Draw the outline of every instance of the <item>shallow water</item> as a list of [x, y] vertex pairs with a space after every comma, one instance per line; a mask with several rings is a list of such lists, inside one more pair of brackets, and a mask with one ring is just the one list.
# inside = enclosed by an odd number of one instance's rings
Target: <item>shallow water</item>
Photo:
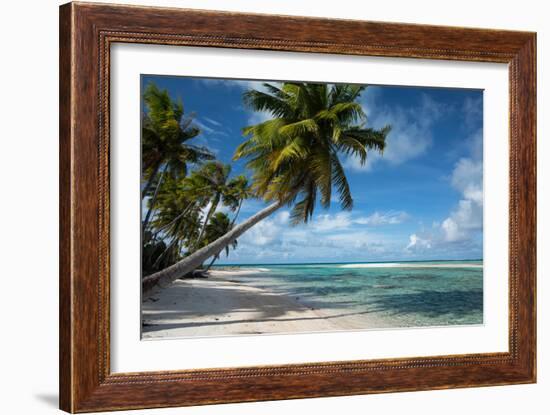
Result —
[[[483, 269], [481, 261], [438, 261], [436, 262], [417, 262], [382, 264], [320, 264], [243, 266], [239, 267], [231, 266], [231, 269], [259, 269], [258, 274], [234, 277], [237, 279], [252, 285], [293, 296], [297, 300], [314, 308], [337, 309], [372, 314], [383, 327], [407, 327], [483, 324]], [[224, 265], [215, 268], [224, 270]]]

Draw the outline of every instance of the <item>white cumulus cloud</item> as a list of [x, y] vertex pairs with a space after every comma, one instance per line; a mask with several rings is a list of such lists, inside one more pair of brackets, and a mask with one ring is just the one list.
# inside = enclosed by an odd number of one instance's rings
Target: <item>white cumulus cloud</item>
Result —
[[441, 222], [434, 222], [432, 229], [417, 232], [411, 235], [409, 243], [405, 249], [407, 252], [416, 253], [430, 249], [435, 250], [447, 250], [451, 252], [462, 249], [467, 249], [479, 245], [483, 226], [483, 180], [482, 147], [482, 133], [478, 130], [464, 141], [469, 142], [470, 152], [469, 157], [460, 158], [455, 164], [449, 178], [450, 185], [459, 192], [460, 197], [454, 208], [450, 212]]
[[431, 248], [431, 241], [427, 239], [424, 239], [420, 237], [416, 234], [412, 234], [409, 238], [409, 243], [406, 248], [407, 251], [412, 251], [416, 252], [421, 251], [421, 252]]
[[278, 212], [255, 225], [238, 239], [238, 247], [235, 251], [231, 251], [229, 260], [235, 262], [241, 261], [252, 262], [263, 261], [267, 262], [271, 261], [278, 262], [282, 257], [290, 261], [297, 255], [304, 261], [324, 261], [328, 258], [346, 260], [367, 260], [391, 254], [401, 249], [398, 242], [391, 236], [384, 233], [373, 233], [377, 226], [384, 225], [390, 226], [408, 218], [407, 213], [398, 211], [376, 212], [370, 215], [362, 215], [358, 212], [340, 212], [333, 214], [316, 214], [309, 223], [295, 226], [290, 225], [290, 213], [287, 209]]
[[[449, 242], [454, 242], [469, 239], [473, 232], [480, 231], [483, 225], [483, 167], [481, 159], [467, 158], [461, 158], [455, 165], [454, 169], [451, 175], [451, 183], [453, 187], [461, 193], [461, 197], [456, 208], [451, 213], [443, 222], [441, 226], [444, 234], [444, 239]], [[476, 140], [481, 140], [481, 134]]]

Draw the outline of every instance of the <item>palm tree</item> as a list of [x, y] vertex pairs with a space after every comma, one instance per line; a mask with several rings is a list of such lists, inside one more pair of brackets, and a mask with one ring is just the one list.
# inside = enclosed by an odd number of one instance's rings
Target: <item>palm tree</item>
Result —
[[201, 222], [200, 214], [207, 202], [200, 198], [196, 190], [189, 186], [188, 179], [179, 180], [169, 174], [162, 185], [157, 204], [158, 211], [151, 223], [150, 229], [145, 232], [144, 243], [156, 247], [147, 251], [153, 256], [149, 259], [144, 259], [143, 276], [153, 271], [158, 271], [161, 265], [169, 266], [179, 260], [184, 246], [189, 246], [197, 237]]
[[154, 182], [153, 181], [157, 182], [153, 193], [151, 197], [147, 201], [147, 207], [148, 207], [146, 215], [142, 222], [142, 231], [145, 235], [145, 233], [158, 198], [159, 192], [161, 189], [164, 178], [167, 173], [168, 164], [166, 164], [160, 175], [155, 178], [151, 178], [150, 184]]
[[[226, 233], [233, 228], [236, 222], [242, 207], [243, 201], [253, 196], [251, 189], [248, 183], [248, 179], [243, 174], [230, 180], [227, 186], [224, 196], [224, 204], [230, 207], [235, 213], [229, 227], [226, 229]], [[214, 253], [212, 261], [206, 269], [208, 271], [212, 265], [219, 257], [220, 252], [224, 250], [223, 246], [219, 251]], [[210, 241], [215, 240], [207, 237], [206, 239]], [[219, 237], [223, 236], [224, 233], [219, 233]], [[234, 243], [236, 248], [236, 239]], [[206, 244], [202, 243], [203, 247]], [[227, 252], [228, 247], [225, 247]]]
[[[156, 201], [156, 196], [164, 178], [168, 172], [176, 177], [184, 177], [187, 173], [187, 164], [213, 159], [212, 153], [206, 148], [189, 144], [189, 141], [200, 134], [200, 130], [192, 125], [193, 117], [185, 117], [182, 102], [174, 102], [170, 97], [167, 90], [161, 90], [153, 83], [149, 83], [145, 91], [143, 97], [147, 110], [143, 117], [142, 124], [142, 167], [145, 184], [142, 190], [142, 200], [148, 195], [152, 196], [147, 214], [143, 224], [144, 230], [147, 225]], [[150, 189], [155, 181], [157, 182], [155, 191], [150, 195]], [[162, 166], [162, 174], [157, 177]]]
[[[145, 276], [164, 268], [164, 262], [160, 263], [158, 269], [157, 267], [153, 268], [153, 264], [157, 262], [158, 257], [163, 254], [166, 249], [166, 243], [162, 240], [158, 240], [149, 236], [143, 241], [142, 256], [142, 275]], [[169, 266], [170, 264], [166, 265]]]
[[222, 163], [218, 161], [204, 163], [198, 170], [192, 172], [189, 180], [195, 188], [200, 189], [209, 196], [209, 207], [203, 222], [203, 225], [193, 246], [193, 248], [200, 246], [207, 226], [212, 216], [222, 201], [226, 204], [234, 205], [234, 201], [229, 192], [228, 181], [231, 170], [231, 166]]
[[[216, 212], [211, 218], [206, 228], [205, 237], [203, 243], [205, 245], [217, 239], [225, 234], [231, 230], [233, 226], [232, 222], [226, 214], [221, 212]], [[229, 256], [229, 251], [230, 245], [234, 250], [237, 246], [237, 240], [235, 240], [230, 244], [225, 247], [226, 256]], [[218, 252], [212, 259], [208, 266], [206, 268], [206, 272], [210, 269], [217, 259], [219, 259], [220, 253]]]
[[228, 189], [229, 189], [227, 198], [233, 200], [233, 204], [232, 208], [236, 203], [236, 211], [231, 223], [232, 227], [235, 224], [239, 215], [243, 202], [254, 195], [245, 175], [241, 175], [234, 178], [229, 182]]
[[236, 150], [234, 159], [247, 158], [247, 167], [251, 170], [254, 194], [270, 204], [219, 238], [175, 264], [146, 278], [147, 282], [144, 287], [168, 283], [200, 266], [207, 258], [218, 253], [253, 226], [285, 205], [292, 206], [291, 218], [293, 223], [306, 222], [312, 217], [317, 201], [325, 208], [330, 206], [333, 188], [337, 191], [341, 207], [349, 211], [353, 205], [353, 199], [340, 157], [358, 157], [361, 164], [365, 164], [368, 150], [383, 151], [390, 126], [377, 130], [365, 126], [366, 116], [358, 99], [365, 86], [338, 84], [283, 83], [280, 87], [265, 83], [266, 92], [251, 90], [244, 94], [244, 103], [254, 111], [268, 111], [273, 118], [259, 124], [247, 127], [243, 131], [247, 138]]
[[[157, 270], [157, 266], [164, 264], [168, 266], [173, 263], [184, 247], [192, 250], [199, 242], [199, 235], [202, 231], [200, 245], [202, 246], [222, 235], [221, 229], [228, 231], [236, 219], [243, 199], [250, 196], [249, 188], [245, 176], [239, 176], [228, 181], [229, 166], [225, 166], [220, 163], [208, 163], [193, 171], [190, 176], [180, 180], [168, 175], [166, 179], [162, 184], [157, 204], [157, 213], [143, 242], [156, 249], [149, 248], [147, 251], [153, 259], [147, 258], [144, 262], [143, 275], [149, 275], [150, 271]], [[220, 201], [233, 210], [238, 210], [232, 222], [227, 218], [227, 226], [220, 226], [221, 218], [227, 215], [219, 213], [214, 213]], [[208, 214], [201, 219], [201, 212], [210, 204]], [[213, 233], [213, 229], [218, 229], [217, 233]]]
[[[152, 237], [156, 237], [160, 234], [163, 233], [186, 214], [190, 213], [199, 212], [207, 206], [211, 196], [209, 186], [205, 186], [196, 180], [194, 175], [191, 176], [175, 183], [173, 178], [168, 179], [163, 187], [161, 199], [165, 199], [159, 202], [159, 212], [152, 224], [153, 229]], [[197, 233], [192, 240], [196, 239], [198, 233]]]

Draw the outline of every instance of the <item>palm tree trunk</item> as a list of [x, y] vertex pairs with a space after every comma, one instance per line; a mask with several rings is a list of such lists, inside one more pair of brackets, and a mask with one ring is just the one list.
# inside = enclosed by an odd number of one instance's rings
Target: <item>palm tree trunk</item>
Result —
[[193, 248], [196, 249], [200, 244], [204, 235], [205, 230], [208, 223], [211, 217], [217, 208], [217, 207], [219, 203], [221, 194], [220, 196], [219, 192], [214, 198], [211, 205], [210, 209], [208, 211], [200, 231], [198, 236], [193, 245]]
[[160, 188], [165, 174], [167, 169], [168, 165], [165, 165], [165, 166], [158, 181], [155, 191], [151, 200], [149, 204], [149, 208], [145, 218], [142, 225], [142, 231], [145, 232], [155, 205], [158, 194]]
[[240, 199], [239, 203], [238, 208], [234, 217], [231, 223], [231, 228], [233, 227], [236, 222], [237, 219], [239, 215], [243, 202], [244, 199]]
[[[168, 228], [187, 213], [194, 207], [194, 203], [190, 202], [185, 209], [166, 225], [164, 225], [153, 233], [151, 238], [155, 238], [161, 231]], [[206, 185], [205, 187], [198, 189], [201, 190], [207, 188]]]
[[278, 201], [266, 207], [235, 227], [224, 235], [202, 248], [198, 250], [175, 264], [149, 276], [145, 277], [142, 281], [143, 298], [147, 297], [155, 286], [166, 286], [175, 280], [192, 271], [202, 264], [208, 258], [220, 252], [244, 233], [262, 220], [266, 218], [283, 206], [285, 205], [286, 201]]
[[174, 238], [171, 242], [166, 248], [157, 258], [154, 263], [152, 267], [153, 269], [159, 264], [161, 260], [170, 249], [174, 246], [177, 241], [177, 238]]
[[[238, 206], [236, 213], [231, 223], [230, 228], [231, 229], [233, 228], [239, 215], [243, 201], [245, 199], [241, 199]], [[217, 252], [213, 257], [212, 261], [209, 264], [206, 269], [206, 271], [210, 271], [209, 270], [215, 262], [218, 259], [221, 252], [226, 247], [223, 247], [221, 251]]]
[[151, 237], [152, 239], [156, 237], [159, 233], [168, 228], [187, 213], [188, 213], [193, 206], [193, 202], [190, 202], [186, 208], [172, 220], [167, 224], [161, 227], [153, 233]]
[[215, 261], [220, 258], [219, 257], [220, 254], [219, 253], [215, 255], [214, 255], [211, 261], [206, 268], [205, 271], [208, 272], [209, 270], [215, 262]]
[[158, 162], [155, 166], [151, 174], [147, 183], [141, 193], [141, 197], [142, 201], [144, 199], [152, 184], [156, 176], [161, 165], [161, 162]]

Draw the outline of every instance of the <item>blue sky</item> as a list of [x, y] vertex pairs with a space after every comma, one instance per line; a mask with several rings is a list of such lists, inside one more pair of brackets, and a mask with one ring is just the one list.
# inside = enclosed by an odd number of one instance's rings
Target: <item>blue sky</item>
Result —
[[[370, 126], [379, 128], [388, 124], [392, 127], [384, 154], [371, 153], [364, 167], [355, 159], [342, 158], [354, 199], [354, 209], [350, 212], [342, 212], [336, 202], [327, 210], [318, 206], [310, 224], [290, 226], [288, 209], [282, 209], [254, 227], [238, 239], [238, 248], [220, 259], [219, 263], [292, 263], [315, 262], [352, 262], [445, 259], [482, 259], [482, 214], [483, 210], [482, 165], [483, 91], [477, 90], [415, 87], [369, 86], [360, 98]], [[232, 162], [233, 151], [244, 139], [241, 132], [243, 127], [269, 119], [269, 114], [253, 112], [243, 107], [242, 94], [248, 88], [261, 88], [261, 82], [142, 75], [142, 87], [153, 80], [161, 89], [167, 89], [172, 97], [182, 99], [186, 115], [194, 114], [195, 124], [203, 131], [195, 143], [208, 146], [221, 161], [232, 164], [232, 174], [247, 174], [243, 161]], [[239, 221], [245, 219], [266, 205], [260, 200], [248, 200], [243, 206]]]

